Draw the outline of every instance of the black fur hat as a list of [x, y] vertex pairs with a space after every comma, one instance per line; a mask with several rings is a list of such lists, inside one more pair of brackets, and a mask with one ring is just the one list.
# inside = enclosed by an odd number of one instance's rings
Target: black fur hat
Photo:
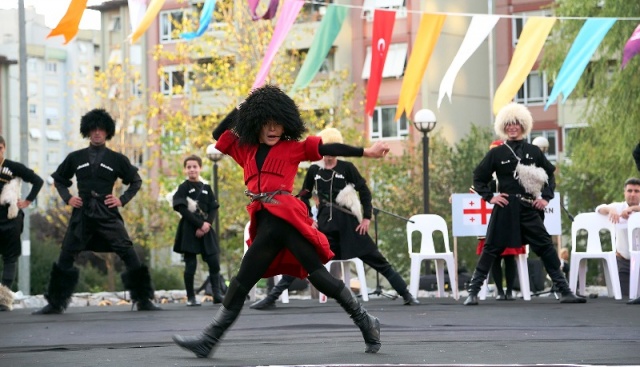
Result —
[[274, 121], [283, 126], [284, 130], [281, 140], [292, 140], [297, 141], [301, 139], [306, 130], [305, 124], [302, 120], [297, 106], [291, 98], [278, 87], [271, 85], [266, 85], [251, 92], [247, 98], [241, 105], [237, 114], [233, 129], [238, 136], [240, 144], [259, 144], [259, 137], [261, 128], [270, 121]]
[[110, 140], [114, 136], [115, 132], [115, 123], [113, 119], [106, 110], [102, 109], [93, 109], [82, 116], [81, 120], [80, 129], [81, 135], [85, 138], [89, 138], [91, 131], [98, 128], [105, 130], [107, 135], [106, 140]]

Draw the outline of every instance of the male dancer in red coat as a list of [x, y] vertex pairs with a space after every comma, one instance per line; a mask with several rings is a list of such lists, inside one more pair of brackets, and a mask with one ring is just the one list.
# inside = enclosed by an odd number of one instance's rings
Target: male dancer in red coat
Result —
[[330, 275], [323, 265], [333, 257], [327, 238], [312, 225], [313, 221], [308, 217], [306, 205], [291, 194], [299, 163], [303, 161], [318, 161], [323, 155], [383, 158], [390, 148], [384, 143], [379, 142], [366, 149], [340, 144], [323, 144], [319, 137], [311, 136], [304, 140], [300, 140], [306, 129], [294, 101], [277, 87], [268, 85], [253, 91], [239, 108], [232, 111], [213, 132], [217, 149], [233, 158], [244, 170], [245, 192], [251, 201], [248, 210], [251, 222], [249, 230], [250, 238], [249, 248], [242, 260], [237, 276], [232, 280], [221, 306], [214, 318], [199, 337], [184, 337], [176, 335], [172, 338], [180, 346], [191, 351], [201, 358], [208, 357], [225, 332], [238, 317], [248, 293], [260, 278], [281, 274], [286, 274], [308, 279], [320, 291], [330, 297], [335, 298], [360, 329], [364, 338], [366, 353], [376, 353], [381, 347], [379, 321], [364, 309], [343, 282]]

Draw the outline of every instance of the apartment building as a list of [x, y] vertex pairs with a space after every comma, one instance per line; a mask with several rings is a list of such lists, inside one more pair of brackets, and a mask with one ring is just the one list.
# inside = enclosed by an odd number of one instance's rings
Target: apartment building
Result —
[[[46, 38], [50, 30], [44, 23], [44, 16], [36, 13], [35, 9], [29, 7], [25, 9], [26, 23], [27, 72], [28, 148], [29, 161], [25, 163], [45, 179], [45, 186], [38, 197], [36, 205], [40, 209], [44, 209], [57, 199], [50, 175], [57, 167], [68, 153], [83, 144], [79, 132], [79, 118], [86, 110], [92, 98], [94, 45], [92, 33], [85, 30], [65, 46], [61, 37]], [[10, 64], [6, 69], [6, 79], [3, 77], [3, 100], [5, 104], [3, 110], [2, 131], [8, 145], [7, 157], [18, 161], [21, 143], [20, 134], [20, 73], [18, 64]], [[18, 9], [0, 10], [0, 53], [12, 60], [18, 60], [19, 41], [18, 36]]]

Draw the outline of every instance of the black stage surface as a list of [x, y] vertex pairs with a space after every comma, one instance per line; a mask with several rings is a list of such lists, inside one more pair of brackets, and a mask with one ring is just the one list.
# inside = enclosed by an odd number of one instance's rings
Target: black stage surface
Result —
[[427, 298], [418, 306], [404, 306], [400, 300], [375, 298], [365, 303], [366, 308], [381, 321], [382, 348], [378, 354], [365, 354], [363, 341], [357, 328], [333, 300], [321, 305], [315, 300], [294, 299], [272, 311], [259, 311], [248, 309], [248, 301], [238, 320], [215, 350], [212, 359], [200, 359], [174, 345], [171, 339], [172, 333], [195, 335], [208, 323], [217, 308], [210, 303], [190, 309], [183, 304], [167, 304], [162, 312], [136, 312], [125, 306], [93, 307], [72, 307], [63, 315], [30, 315], [31, 309], [18, 309], [11, 312], [0, 312], [0, 366], [183, 366], [330, 365], [387, 366], [394, 365], [640, 365], [640, 306], [604, 298], [591, 299], [584, 305], [561, 304], [552, 297], [540, 297], [528, 302], [521, 300], [510, 302], [489, 298], [478, 306], [466, 307], [452, 299]]

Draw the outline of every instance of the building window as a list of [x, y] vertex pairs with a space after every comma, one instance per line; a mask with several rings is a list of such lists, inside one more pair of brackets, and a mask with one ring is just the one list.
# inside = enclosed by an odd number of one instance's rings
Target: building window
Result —
[[408, 134], [408, 125], [407, 120], [404, 114], [398, 121], [394, 120], [397, 110], [396, 106], [381, 106], [375, 108], [371, 122], [371, 127], [370, 132], [372, 140], [379, 139], [400, 139], [406, 137]]
[[176, 10], [166, 11], [160, 13], [160, 39], [161, 43], [171, 42], [180, 39], [180, 34], [182, 30], [183, 19], [185, 15], [185, 11], [181, 9]]
[[29, 104], [28, 106], [29, 114], [33, 116], [35, 116], [37, 113], [37, 105], [35, 104]]
[[[388, 51], [382, 75], [383, 78], [389, 78], [393, 77], [398, 78], [403, 76], [406, 62], [408, 43], [400, 43], [398, 44], [391, 44]], [[369, 79], [370, 74], [372, 54], [371, 47], [367, 47], [367, 53], [363, 67], [362, 75], [362, 79]]]
[[545, 73], [538, 71], [532, 71], [527, 77], [523, 85], [518, 92], [515, 99], [516, 102], [526, 104], [541, 104], [546, 102], [548, 98], [549, 87]]
[[109, 25], [109, 31], [113, 31], [112, 32], [121, 30], [121, 19], [119, 16], [115, 16], [111, 18]]
[[57, 62], [52, 61], [48, 61], [47, 63], [46, 61], [46, 71], [50, 73], [57, 73]]
[[536, 11], [517, 13], [512, 14], [517, 17], [512, 18], [512, 44], [514, 48], [517, 44], [528, 17], [539, 16], [549, 17], [552, 16], [551, 12], [548, 10], [539, 10]]
[[549, 143], [548, 151], [545, 154], [550, 161], [554, 161], [557, 160], [558, 145], [557, 132], [556, 130], [544, 130], [540, 131], [532, 131], [527, 138], [530, 144], [536, 137], [543, 137], [547, 139]]
[[185, 72], [181, 70], [173, 70], [169, 68], [164, 69], [161, 84], [161, 90], [164, 95], [181, 95], [184, 93], [185, 81]]

